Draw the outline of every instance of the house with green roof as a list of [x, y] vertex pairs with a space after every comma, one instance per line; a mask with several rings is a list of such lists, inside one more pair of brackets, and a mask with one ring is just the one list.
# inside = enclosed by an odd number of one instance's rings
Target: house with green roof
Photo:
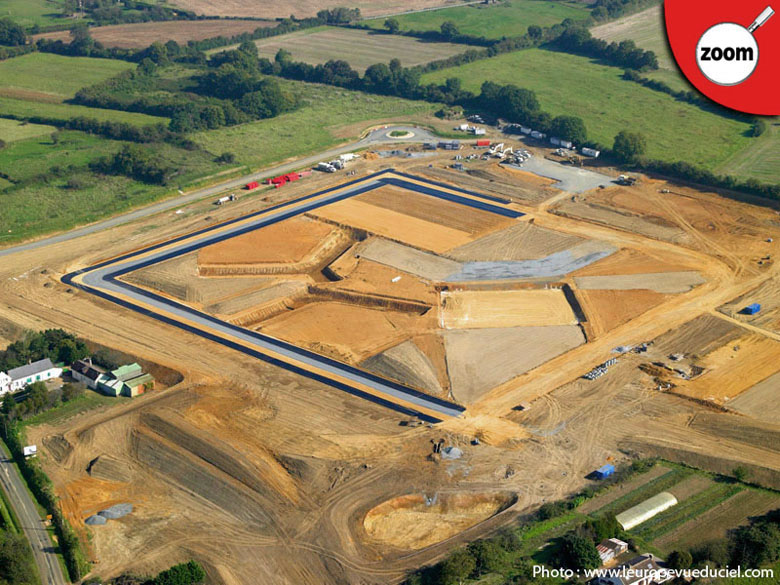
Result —
[[107, 376], [108, 379], [101, 381], [97, 388], [102, 392], [110, 396], [119, 396], [134, 397], [154, 388], [155, 381], [152, 375], [144, 372], [141, 366], [136, 363], [132, 363], [120, 367], [110, 372]]

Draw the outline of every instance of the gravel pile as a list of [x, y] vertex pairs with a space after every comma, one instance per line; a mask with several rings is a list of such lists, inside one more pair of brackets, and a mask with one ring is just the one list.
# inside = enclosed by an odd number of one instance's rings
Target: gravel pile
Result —
[[116, 519], [121, 518], [129, 514], [133, 511], [133, 505], [128, 503], [123, 503], [121, 504], [117, 504], [99, 512], [98, 511], [98, 515], [104, 518], [109, 519]]
[[85, 519], [85, 524], [92, 526], [99, 525], [104, 525], [107, 523], [107, 519], [105, 517], [98, 515], [93, 515]]

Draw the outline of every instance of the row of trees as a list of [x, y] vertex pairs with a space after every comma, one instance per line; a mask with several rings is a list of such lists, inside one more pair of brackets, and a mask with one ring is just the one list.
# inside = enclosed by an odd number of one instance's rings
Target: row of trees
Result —
[[[27, 485], [40, 505], [51, 515], [51, 520], [64, 561], [71, 581], [76, 582], [89, 570], [89, 564], [76, 534], [63, 516], [52, 483], [43, 471], [37, 459], [26, 459], [23, 454], [23, 446], [26, 442], [23, 437], [22, 429], [19, 423], [4, 418], [4, 424], [0, 426], [0, 431]], [[5, 417], [1, 412], [0, 416]]]
[[622, 16], [630, 13], [639, 11], [644, 8], [652, 5], [657, 4], [657, 0], [597, 0], [591, 6], [591, 18], [597, 22], [616, 19]]
[[64, 17], [69, 18], [82, 13], [101, 25], [127, 23], [192, 19], [198, 18], [194, 13], [179, 9], [172, 8], [153, 3], [141, 2], [134, 0], [125, 0], [119, 3], [114, 0], [64, 0], [61, 12]]
[[6, 393], [3, 398], [0, 410], [6, 422], [10, 422], [25, 419], [40, 413], [59, 406], [83, 395], [86, 388], [81, 384], [72, 383], [64, 384], [61, 388], [49, 390], [45, 383], [39, 381], [31, 384], [14, 394]]
[[554, 43], [557, 47], [565, 51], [594, 58], [600, 59], [612, 65], [637, 70], [658, 70], [658, 61], [655, 52], [638, 48], [632, 39], [609, 43], [602, 39], [594, 38], [589, 30], [584, 26], [573, 26], [566, 29]]
[[7, 585], [31, 585], [37, 582], [37, 577], [34, 567], [34, 561], [30, 547], [24, 535], [0, 529], [0, 583]]
[[11, 343], [4, 351], [0, 351], [0, 371], [4, 371], [24, 365], [30, 362], [48, 358], [55, 362], [70, 363], [87, 356], [89, 352], [85, 342], [81, 339], [60, 329], [50, 329], [40, 332], [28, 332], [21, 340]]

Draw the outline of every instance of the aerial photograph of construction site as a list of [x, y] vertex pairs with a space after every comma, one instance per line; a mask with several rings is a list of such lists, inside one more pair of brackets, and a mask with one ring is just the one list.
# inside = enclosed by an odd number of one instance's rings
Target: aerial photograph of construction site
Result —
[[720, 107], [687, 83], [666, 40], [663, 3], [656, 0], [354, 0], [342, 6], [315, 0], [205, 2], [198, 0], [0, 0], [0, 585], [652, 585], [671, 584], [768, 585], [780, 584], [780, 264], [780, 119]]

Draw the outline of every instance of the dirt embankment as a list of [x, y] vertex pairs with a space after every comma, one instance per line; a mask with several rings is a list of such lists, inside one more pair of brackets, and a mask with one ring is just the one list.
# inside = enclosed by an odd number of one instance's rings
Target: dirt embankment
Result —
[[363, 526], [370, 538], [380, 543], [408, 550], [420, 549], [444, 540], [492, 516], [517, 499], [509, 493], [442, 493], [433, 495], [417, 494], [401, 496], [385, 502], [370, 510], [364, 518]]

